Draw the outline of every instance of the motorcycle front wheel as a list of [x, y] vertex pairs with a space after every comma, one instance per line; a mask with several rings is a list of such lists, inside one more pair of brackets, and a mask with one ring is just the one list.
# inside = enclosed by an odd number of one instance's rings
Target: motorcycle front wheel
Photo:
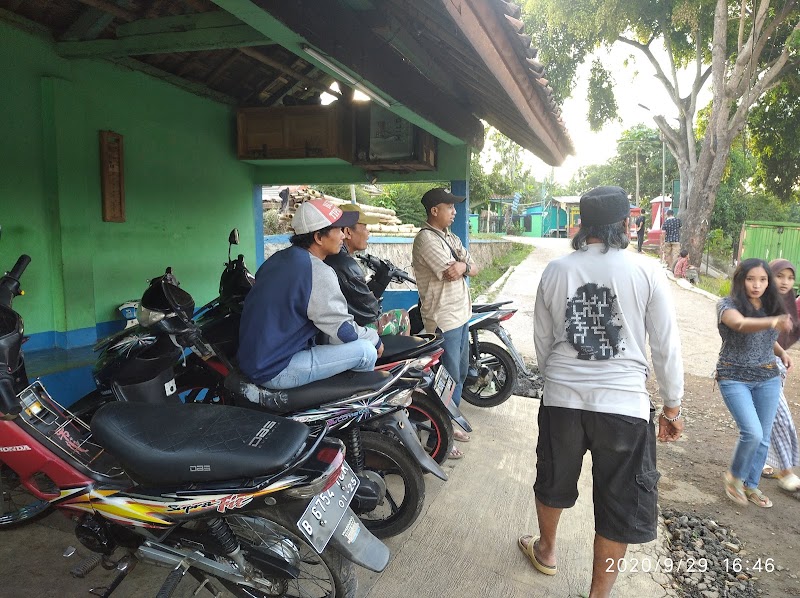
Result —
[[361, 443], [364, 459], [364, 471], [370, 474], [377, 474], [382, 480], [385, 487], [385, 495], [377, 507], [368, 512], [357, 512], [358, 516], [370, 532], [380, 539], [396, 535], [409, 528], [416, 520], [421, 512], [425, 497], [425, 484], [422, 470], [411, 454], [393, 437], [374, 432], [361, 431]]
[[229, 580], [216, 578], [229, 592], [240, 598], [356, 598], [357, 581], [353, 564], [331, 548], [327, 548], [319, 555], [310, 544], [296, 532], [296, 521], [280, 511], [263, 510], [247, 516], [241, 515], [228, 516], [224, 518], [239, 541], [246, 558], [249, 550], [258, 549], [262, 556], [267, 555], [287, 562], [298, 569], [297, 579], [272, 577], [268, 575], [259, 576], [257, 564], [254, 571], [253, 587], [237, 584]]
[[420, 443], [436, 462], [441, 465], [447, 458], [453, 446], [454, 436], [454, 427], [446, 408], [437, 396], [430, 397], [430, 393], [415, 392], [412, 396], [412, 402], [407, 408], [409, 420], [415, 428]]
[[[512, 357], [504, 348], [492, 343], [478, 342], [478, 358], [476, 362], [471, 356], [470, 363], [470, 369], [474, 368], [478, 373], [478, 377], [468, 377], [463, 387], [462, 398], [471, 404], [480, 407], [494, 407], [504, 402], [510, 397], [517, 382], [517, 369]], [[485, 373], [481, 374], [483, 368], [489, 368]], [[472, 356], [472, 347], [469, 348]]]

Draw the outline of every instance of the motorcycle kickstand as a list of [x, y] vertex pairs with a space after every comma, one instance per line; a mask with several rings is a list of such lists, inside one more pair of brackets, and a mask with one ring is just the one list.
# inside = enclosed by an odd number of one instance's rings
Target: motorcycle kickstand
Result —
[[156, 596], [171, 596], [187, 572], [200, 583], [199, 587], [193, 592], [193, 596], [197, 596], [204, 588], [210, 592], [215, 598], [220, 598], [223, 594], [213, 586], [208, 578], [202, 575], [192, 568], [190, 555], [178, 563], [175, 567], [168, 575]]
[[105, 598], [109, 598], [122, 582], [129, 573], [134, 569], [137, 562], [133, 555], [129, 554], [122, 557], [117, 563], [115, 569], [119, 572], [110, 585], [96, 588], [91, 588], [88, 593]]

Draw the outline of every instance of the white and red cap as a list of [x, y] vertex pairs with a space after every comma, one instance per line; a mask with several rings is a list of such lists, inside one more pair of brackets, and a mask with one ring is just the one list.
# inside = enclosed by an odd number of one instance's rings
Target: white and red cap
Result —
[[344, 211], [330, 200], [324, 199], [316, 199], [303, 202], [297, 209], [293, 217], [291, 226], [297, 235], [315, 232], [330, 226], [337, 227], [344, 227], [353, 226], [358, 222], [359, 212]]

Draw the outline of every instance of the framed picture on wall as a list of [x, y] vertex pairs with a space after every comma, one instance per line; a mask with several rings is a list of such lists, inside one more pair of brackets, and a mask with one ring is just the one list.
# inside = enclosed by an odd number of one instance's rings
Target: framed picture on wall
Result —
[[102, 219], [106, 222], [125, 222], [124, 162], [123, 141], [123, 136], [112, 131], [99, 131], [100, 151], [101, 183], [102, 211]]

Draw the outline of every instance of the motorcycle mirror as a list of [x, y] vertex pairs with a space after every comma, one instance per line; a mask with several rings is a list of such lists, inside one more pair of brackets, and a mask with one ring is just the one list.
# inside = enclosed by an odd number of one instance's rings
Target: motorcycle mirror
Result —
[[228, 263], [230, 263], [231, 259], [231, 245], [239, 245], [239, 233], [238, 228], [233, 228], [229, 234]]

